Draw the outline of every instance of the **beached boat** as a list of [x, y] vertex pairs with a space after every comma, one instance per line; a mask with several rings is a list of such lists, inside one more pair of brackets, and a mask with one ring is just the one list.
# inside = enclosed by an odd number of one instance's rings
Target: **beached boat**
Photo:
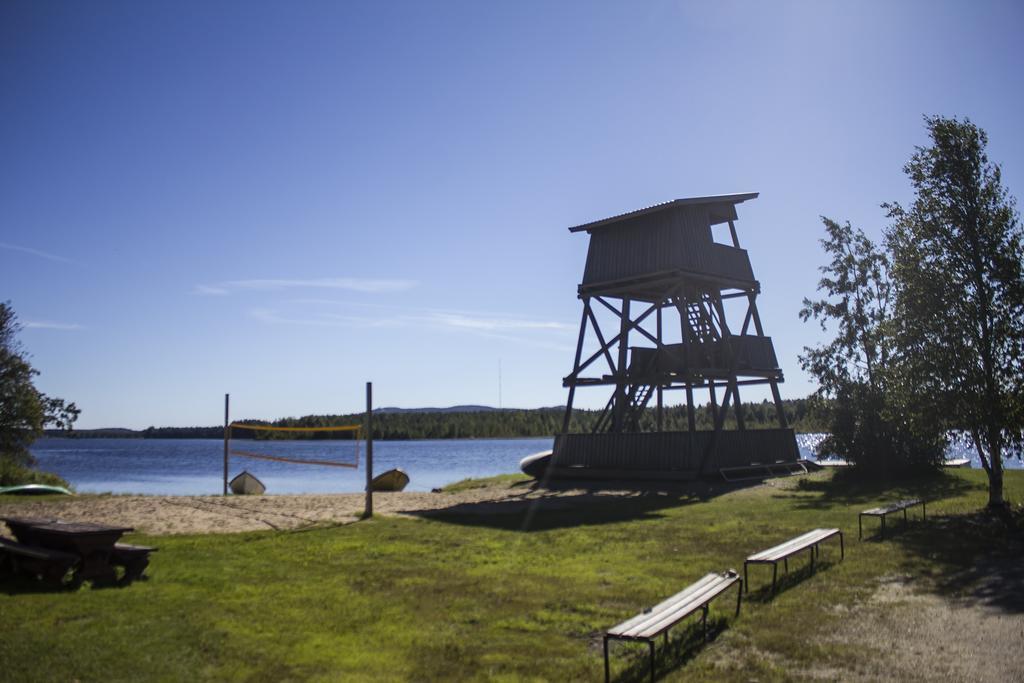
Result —
[[845, 460], [836, 458], [818, 459], [817, 464], [825, 468], [844, 468], [851, 467], [851, 464]]
[[256, 495], [263, 494], [266, 489], [264, 484], [256, 477], [247, 471], [243, 471], [230, 481], [229, 485], [232, 492], [238, 495]]
[[943, 466], [949, 468], [971, 468], [971, 462], [969, 458], [958, 458], [956, 459], [948, 459], [943, 462]]
[[59, 486], [31, 484], [25, 485], [18, 485], [6, 487], [0, 487], [0, 495], [51, 495], [55, 494], [60, 495], [72, 495], [72, 492], [66, 488]]
[[520, 468], [524, 473], [537, 479], [542, 477], [550, 462], [553, 450], [546, 450], [529, 455], [522, 459], [519, 464]]
[[401, 491], [406, 487], [409, 482], [409, 476], [401, 469], [396, 468], [387, 471], [379, 475], [371, 480], [371, 490], [379, 492], [396, 492]]

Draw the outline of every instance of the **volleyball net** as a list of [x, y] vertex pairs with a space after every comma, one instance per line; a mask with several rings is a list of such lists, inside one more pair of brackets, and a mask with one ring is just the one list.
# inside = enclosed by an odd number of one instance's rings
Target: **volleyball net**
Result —
[[[362, 425], [353, 425], [318, 427], [287, 427], [235, 422], [230, 422], [226, 431], [225, 442], [225, 454], [260, 460], [303, 465], [352, 468], [359, 468]], [[287, 443], [297, 450], [301, 450], [303, 456], [318, 455], [326, 453], [329, 457], [300, 457], [267, 452], [258, 452], [256, 444], [278, 444]], [[353, 441], [350, 459], [337, 459], [341, 449], [335, 445], [345, 441]], [[232, 441], [242, 440], [254, 445], [245, 449], [233, 447]], [[294, 444], [303, 444], [303, 448], [296, 448]]]

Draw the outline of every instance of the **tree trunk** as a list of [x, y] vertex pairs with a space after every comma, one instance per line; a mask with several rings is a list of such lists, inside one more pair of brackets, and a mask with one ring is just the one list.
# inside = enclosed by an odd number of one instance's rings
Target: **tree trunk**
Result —
[[1001, 509], [1005, 508], [1006, 504], [1003, 497], [1003, 468], [1001, 454], [1001, 448], [999, 444], [994, 444], [990, 451], [991, 459], [991, 469], [989, 473], [989, 498], [988, 507]]

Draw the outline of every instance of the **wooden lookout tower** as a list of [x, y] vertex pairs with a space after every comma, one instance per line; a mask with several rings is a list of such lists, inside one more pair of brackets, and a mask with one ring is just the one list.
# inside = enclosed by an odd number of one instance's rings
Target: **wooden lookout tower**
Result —
[[[590, 239], [584, 275], [577, 293], [584, 306], [572, 372], [562, 382], [569, 391], [562, 431], [556, 437], [551, 465], [553, 475], [682, 479], [759, 466], [795, 464], [798, 458], [795, 436], [786, 419], [778, 389], [783, 376], [770, 338], [764, 332], [755, 302], [761, 286], [754, 277], [747, 252], [740, 248], [735, 224], [737, 205], [759, 195], [749, 193], [681, 199], [571, 228], [570, 232], [586, 232]], [[778, 428], [747, 430], [739, 390], [750, 385], [769, 385], [774, 402]], [[599, 388], [611, 394], [590, 433], [570, 433], [574, 397], [579, 388]], [[665, 431], [665, 393], [679, 391], [678, 403], [685, 403], [686, 423]], [[698, 399], [710, 405], [712, 428], [698, 429], [695, 408]], [[715, 242], [713, 226], [718, 226], [725, 243]], [[607, 321], [602, 330], [598, 313]]]

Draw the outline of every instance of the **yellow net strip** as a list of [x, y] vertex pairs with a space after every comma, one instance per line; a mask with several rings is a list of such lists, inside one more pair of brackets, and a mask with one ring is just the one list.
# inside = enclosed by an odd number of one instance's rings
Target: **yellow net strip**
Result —
[[306, 432], [317, 431], [330, 432], [353, 431], [358, 431], [362, 429], [361, 425], [334, 426], [328, 427], [281, 427], [240, 423], [233, 422], [228, 427], [243, 429], [265, 431], [294, 432]]
[[320, 465], [338, 467], [358, 468], [358, 464], [337, 462], [335, 461], [310, 460], [260, 454], [232, 449], [229, 452], [234, 455], [258, 459], [290, 463], [301, 464]]

